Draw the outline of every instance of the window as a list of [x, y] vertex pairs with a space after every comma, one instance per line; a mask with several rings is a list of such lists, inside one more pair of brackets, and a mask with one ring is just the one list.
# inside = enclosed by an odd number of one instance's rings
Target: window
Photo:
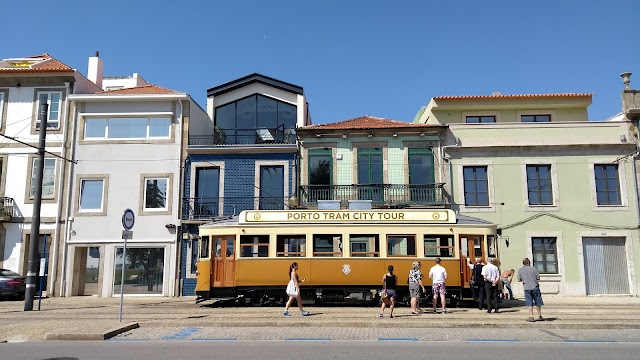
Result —
[[40, 118], [39, 120], [40, 105], [46, 103], [48, 107], [47, 128], [58, 128], [59, 126], [61, 107], [61, 102], [62, 92], [38, 92], [37, 95], [38, 100], [36, 108], [36, 128], [40, 128]]
[[379, 257], [379, 248], [378, 235], [351, 235], [350, 238], [350, 247], [351, 253], [349, 254], [353, 257]]
[[381, 148], [359, 148], [357, 152], [358, 182], [358, 200], [373, 200], [374, 203], [380, 203], [384, 201], [383, 182], [383, 154]]
[[190, 273], [194, 275], [197, 271], [198, 253], [198, 241], [197, 239], [195, 240], [191, 240], [190, 245]]
[[285, 180], [284, 175], [284, 166], [279, 165], [260, 166], [259, 195], [259, 209], [264, 210], [280, 210], [284, 209], [284, 184]]
[[424, 257], [453, 257], [454, 251], [453, 236], [447, 235], [428, 235], [424, 234]]
[[103, 203], [104, 179], [81, 179], [80, 200], [79, 211], [102, 211], [103, 207]]
[[[55, 186], [55, 173], [56, 159], [44, 159], [44, 167], [42, 183], [42, 198], [53, 198], [54, 194]], [[36, 184], [37, 168], [38, 159], [34, 157], [32, 164], [31, 180], [30, 189], [30, 197], [33, 198], [35, 197], [36, 189]]]
[[597, 199], [597, 205], [621, 205], [620, 188], [618, 173], [618, 164], [596, 164], [594, 167], [595, 182]]
[[122, 274], [122, 267], [125, 267], [124, 276], [124, 294], [163, 294], [164, 262], [164, 248], [127, 248], [126, 257], [123, 257], [123, 247], [117, 247], [115, 258], [113, 292], [115, 294], [120, 294]]
[[209, 240], [210, 240], [209, 236], [201, 236], [199, 240], [200, 248], [199, 255], [200, 253], [200, 258], [209, 258], [211, 254], [210, 255], [209, 248]]
[[496, 122], [496, 118], [493, 114], [492, 116], [466, 116], [466, 123], [494, 123]]
[[436, 199], [433, 184], [435, 183], [433, 149], [429, 148], [409, 148], [408, 153], [409, 179], [411, 198], [412, 201], [417, 202], [434, 202]]
[[533, 237], [532, 241], [533, 265], [538, 269], [539, 273], [556, 274], [558, 273], [557, 245], [555, 237]]
[[197, 167], [195, 173], [195, 194], [191, 194], [194, 196], [193, 212], [193, 216], [197, 218], [209, 218], [218, 216], [220, 207], [219, 208], [220, 199], [219, 195], [220, 189], [220, 167]]
[[167, 210], [167, 195], [169, 179], [167, 178], [145, 178], [144, 208], [144, 210]]
[[389, 235], [387, 238], [387, 256], [415, 256], [416, 254], [415, 235]]
[[521, 115], [521, 122], [550, 122], [551, 120], [551, 115], [549, 114], [543, 114], [541, 115]]
[[463, 166], [464, 192], [465, 206], [489, 206], [487, 172], [487, 166]]
[[526, 165], [527, 181], [527, 185], [529, 205], [553, 205], [553, 203], [551, 173], [551, 165]]
[[84, 139], [166, 139], [170, 137], [171, 118], [166, 117], [120, 117], [116, 118], [87, 118], [85, 121], [85, 130]]
[[342, 235], [313, 235], [313, 256], [324, 257], [342, 257]]
[[240, 237], [241, 257], [268, 257], [269, 243], [269, 235], [241, 235]]
[[306, 235], [277, 235], [277, 257], [306, 257]]
[[297, 112], [296, 106], [261, 95], [256, 94], [216, 108], [215, 113], [215, 124], [218, 131], [218, 142], [224, 144], [244, 144], [269, 143], [291, 143], [295, 142], [294, 130], [296, 126]]
[[309, 180], [308, 201], [315, 202], [318, 200], [331, 200], [333, 196], [331, 188], [332, 182], [332, 149], [309, 149], [308, 154], [308, 166]]

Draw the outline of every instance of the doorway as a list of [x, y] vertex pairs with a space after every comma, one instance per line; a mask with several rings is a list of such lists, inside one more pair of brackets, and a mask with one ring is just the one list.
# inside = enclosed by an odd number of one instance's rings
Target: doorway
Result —
[[99, 247], [74, 247], [73, 269], [72, 280], [72, 296], [99, 296], [102, 282], [101, 274], [102, 260], [102, 249]]
[[213, 287], [231, 287], [235, 286], [235, 236], [231, 235], [225, 236], [217, 236], [213, 238], [213, 252], [214, 256], [213, 265]]
[[583, 251], [586, 294], [589, 295], [612, 294], [629, 294], [630, 292], [628, 277], [628, 271], [625, 244], [625, 238], [602, 238], [583, 238]]

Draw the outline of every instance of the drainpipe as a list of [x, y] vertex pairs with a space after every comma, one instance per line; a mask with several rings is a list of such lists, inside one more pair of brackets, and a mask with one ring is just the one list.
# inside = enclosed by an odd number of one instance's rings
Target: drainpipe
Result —
[[459, 138], [455, 137], [456, 143], [453, 145], [445, 145], [441, 147], [441, 156], [443, 161], [447, 161], [449, 165], [449, 176], [450, 182], [451, 200], [451, 204], [453, 210], [455, 203], [455, 202], [453, 178], [452, 169], [452, 161], [451, 159], [447, 160], [445, 157], [445, 153], [447, 148], [459, 147], [460, 146], [460, 142]]
[[[638, 176], [636, 164], [636, 161], [640, 155], [640, 141], [636, 146], [636, 150], [635, 154], [631, 157], [633, 170], [634, 180], [635, 203], [636, 207], [637, 222], [640, 226], [640, 204], [638, 186]], [[635, 120], [631, 122], [633, 122], [636, 127], [636, 131], [637, 131], [640, 121], [635, 121]]]
[[[71, 162], [67, 184], [68, 194], [65, 215], [65, 220], [66, 224], [65, 229], [65, 234], [63, 246], [62, 267], [60, 290], [60, 296], [67, 296], [66, 285], [67, 259], [68, 245], [71, 234], [71, 227], [74, 221], [70, 219], [73, 196], [73, 191], [71, 191], [73, 184], [73, 179], [75, 166]], [[73, 110], [73, 132], [71, 144], [71, 159], [75, 160], [77, 130], [78, 114], [77, 104], [74, 103]], [[99, 288], [99, 295], [101, 292]]]
[[[64, 181], [64, 175], [67, 168], [67, 164], [66, 160], [61, 160], [62, 163], [58, 181], [60, 191], [58, 197], [54, 231], [54, 241], [52, 245], [51, 270], [49, 285], [52, 295], [54, 295], [55, 291], [54, 287], [57, 274], [58, 252], [60, 233], [60, 220], [62, 209], [62, 195], [65, 189], [62, 185]], [[69, 121], [71, 108], [71, 104], [68, 98], [73, 90], [73, 87], [70, 82], [65, 82], [65, 86], [67, 102], [65, 112], [65, 119], [63, 131], [63, 142], [62, 147], [64, 150], [63, 157], [67, 156], [68, 131]], [[67, 197], [70, 196], [72, 192], [67, 188]], [[65, 221], [65, 229], [67, 224]]]

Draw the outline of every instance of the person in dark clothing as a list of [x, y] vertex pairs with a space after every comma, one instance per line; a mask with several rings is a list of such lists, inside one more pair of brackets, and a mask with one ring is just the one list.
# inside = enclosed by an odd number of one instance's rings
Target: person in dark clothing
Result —
[[484, 265], [481, 258], [476, 258], [475, 260], [476, 262], [473, 268], [472, 273], [472, 279], [474, 283], [471, 288], [474, 296], [474, 300], [478, 301], [478, 306], [479, 310], [482, 310], [484, 306], [485, 290], [484, 283], [484, 279], [482, 275], [482, 269]]
[[384, 275], [382, 280], [383, 284], [384, 297], [382, 299], [382, 303], [380, 312], [379, 317], [384, 317], [384, 311], [386, 306], [389, 306], [390, 312], [389, 318], [393, 318], [393, 312], [395, 305], [396, 290], [397, 278], [393, 273], [394, 268], [391, 264], [388, 267], [388, 272]]

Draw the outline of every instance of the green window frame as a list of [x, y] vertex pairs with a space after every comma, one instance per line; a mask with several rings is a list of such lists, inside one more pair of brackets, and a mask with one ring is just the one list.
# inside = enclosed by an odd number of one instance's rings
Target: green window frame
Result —
[[[414, 185], [420, 185], [431, 184], [435, 183], [435, 172], [434, 163], [433, 148], [411, 148], [408, 150], [409, 172], [409, 184]], [[415, 172], [419, 167], [424, 167], [428, 168], [427, 175], [424, 180], [419, 178], [418, 176], [414, 176]], [[427, 164], [420, 166], [418, 162], [421, 158], [426, 156]]]

